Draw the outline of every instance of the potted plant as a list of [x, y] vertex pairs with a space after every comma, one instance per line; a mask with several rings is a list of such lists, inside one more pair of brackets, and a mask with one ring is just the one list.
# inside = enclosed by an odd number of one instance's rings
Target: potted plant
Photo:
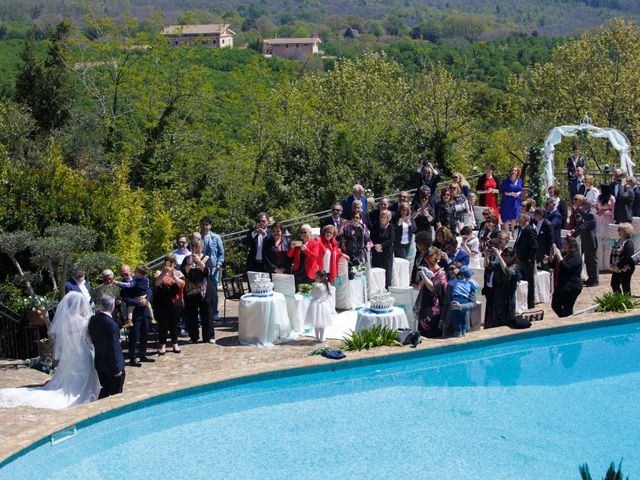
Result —
[[33, 326], [48, 326], [49, 321], [48, 314], [48, 310], [54, 306], [53, 300], [41, 295], [33, 295], [35, 296], [30, 296], [23, 299], [23, 303], [27, 318]]

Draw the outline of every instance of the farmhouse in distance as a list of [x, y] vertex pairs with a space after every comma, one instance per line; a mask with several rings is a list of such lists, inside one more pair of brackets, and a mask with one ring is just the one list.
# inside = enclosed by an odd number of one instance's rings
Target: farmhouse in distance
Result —
[[233, 48], [233, 38], [235, 34], [231, 29], [229, 24], [200, 24], [198, 25], [169, 25], [163, 29], [161, 34], [169, 38], [171, 47], [204, 45], [210, 48]]

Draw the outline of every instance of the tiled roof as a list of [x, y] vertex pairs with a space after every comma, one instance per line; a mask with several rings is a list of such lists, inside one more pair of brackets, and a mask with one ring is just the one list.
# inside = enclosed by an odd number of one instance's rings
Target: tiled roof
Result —
[[309, 38], [283, 38], [265, 39], [264, 42], [272, 45], [287, 44], [306, 44], [321, 43], [320, 39], [316, 37]]
[[164, 28], [162, 34], [165, 35], [178, 35], [201, 34], [224, 33], [226, 30], [226, 33], [235, 34], [230, 28], [230, 24], [201, 24], [199, 25], [170, 25]]

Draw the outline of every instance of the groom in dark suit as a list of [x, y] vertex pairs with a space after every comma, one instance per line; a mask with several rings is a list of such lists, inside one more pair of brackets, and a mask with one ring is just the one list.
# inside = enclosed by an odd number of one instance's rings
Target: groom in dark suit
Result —
[[125, 378], [124, 357], [121, 348], [119, 330], [118, 326], [111, 316], [115, 303], [115, 299], [108, 295], [103, 295], [99, 300], [99, 312], [91, 317], [88, 327], [89, 333], [95, 349], [95, 355], [94, 364], [102, 387], [98, 398], [103, 398], [122, 392]]

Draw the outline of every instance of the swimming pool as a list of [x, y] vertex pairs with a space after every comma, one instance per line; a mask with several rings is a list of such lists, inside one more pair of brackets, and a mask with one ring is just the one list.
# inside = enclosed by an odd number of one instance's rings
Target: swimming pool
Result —
[[640, 478], [640, 323], [630, 323], [479, 347], [435, 356], [422, 351], [401, 360], [279, 378], [270, 375], [256, 381], [209, 389], [114, 416], [79, 429], [74, 437], [56, 445], [43, 444], [3, 465], [0, 477], [14, 480], [130, 478], [136, 480], [161, 478], [208, 479], [386, 478], [463, 479], [578, 479], [578, 464], [588, 462], [595, 479], [603, 475], [609, 463], [624, 457], [623, 470], [633, 478]]

